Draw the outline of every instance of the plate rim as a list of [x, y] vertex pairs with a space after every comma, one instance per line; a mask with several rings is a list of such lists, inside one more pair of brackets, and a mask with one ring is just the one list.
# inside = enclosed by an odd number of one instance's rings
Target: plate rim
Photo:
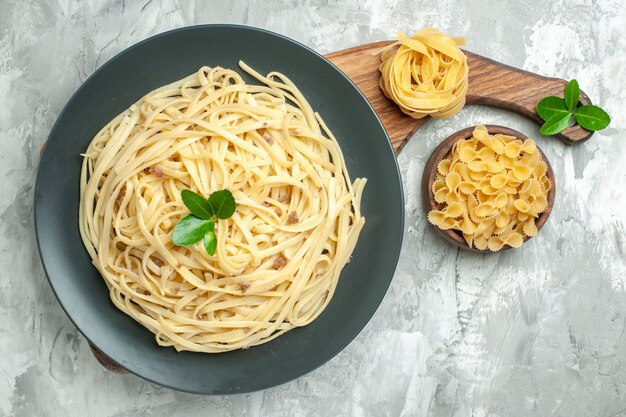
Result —
[[[130, 373], [153, 384], [177, 391], [191, 394], [216, 396], [223, 395], [234, 395], [260, 391], [280, 386], [293, 381], [319, 368], [334, 358], [360, 335], [379, 308], [388, 291], [397, 270], [400, 255], [402, 250], [405, 228], [405, 197], [401, 174], [396, 154], [388, 134], [380, 118], [368, 100], [352, 80], [332, 62], [320, 53], [298, 41], [282, 34], [266, 29], [253, 26], [238, 24], [216, 23], [185, 26], [158, 33], [148, 37], [125, 48], [114, 55], [87, 77], [72, 94], [59, 113], [40, 151], [33, 195], [33, 208], [34, 228], [37, 246], [37, 253], [47, 281], [54, 294], [56, 300], [69, 320], [91, 346], [96, 348], [114, 363]], [[40, 228], [38, 219], [41, 214], [37, 207], [40, 178], [43, 174], [40, 169], [41, 163], [46, 156], [47, 145], [52, 138], [60, 123], [70, 106], [90, 81], [124, 55], [145, 44], [176, 33], [203, 29], [233, 29], [257, 32], [276, 37], [293, 44], [320, 58], [332, 67], [338, 75], [348, 83], [367, 105], [386, 138], [389, 151], [393, 157], [395, 170], [399, 185], [399, 200], [402, 208], [399, 221], [399, 232], [397, 236], [397, 249], [393, 259], [393, 267], [384, 289], [377, 300], [376, 304], [362, 326], [347, 338], [344, 343], [339, 343], [333, 353], [303, 370], [296, 372], [295, 375], [263, 387], [218, 393], [192, 389], [156, 380], [137, 370], [131, 363], [121, 365], [112, 355], [92, 341], [78, 325], [62, 301], [48, 271], [43, 253], [40, 238]]]

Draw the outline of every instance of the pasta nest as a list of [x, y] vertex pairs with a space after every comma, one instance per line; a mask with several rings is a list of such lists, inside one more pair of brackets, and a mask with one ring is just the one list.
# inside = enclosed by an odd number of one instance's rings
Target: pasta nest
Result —
[[436, 118], [446, 118], [455, 114], [464, 106], [468, 87], [468, 75], [469, 71], [466, 55], [457, 47], [465, 43], [464, 38], [452, 38], [434, 29], [426, 28], [409, 37], [400, 32], [397, 41], [382, 50], [381, 57], [382, 62], [379, 68], [381, 73], [380, 86], [385, 96], [394, 101], [405, 114], [417, 119], [429, 116]]

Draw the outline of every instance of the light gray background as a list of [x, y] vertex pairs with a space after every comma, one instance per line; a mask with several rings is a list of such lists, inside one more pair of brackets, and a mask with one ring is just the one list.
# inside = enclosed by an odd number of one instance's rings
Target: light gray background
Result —
[[[0, 0], [0, 314], [0, 416], [299, 416], [626, 416], [626, 336], [625, 192], [626, 138], [624, 108], [626, 101], [626, 11], [623, 0], [531, 1], [378, 0], [269, 2], [145, 1]], [[342, 353], [321, 368], [293, 382], [264, 392], [227, 397], [196, 397], [158, 387], [133, 376], [120, 376], [107, 372], [93, 359], [86, 342], [62, 312], [46, 281], [37, 255], [33, 230], [32, 199], [39, 150], [65, 102], [88, 75], [119, 51], [153, 34], [181, 26], [214, 22], [242, 23], [277, 31], [324, 53], [367, 42], [392, 38], [398, 28], [410, 32], [431, 25], [451, 34], [467, 36], [469, 50], [521, 68], [551, 76], [578, 79], [583, 89], [614, 116], [611, 126], [580, 147], [568, 147], [554, 139], [540, 137], [536, 125], [506, 111], [470, 106], [449, 120], [428, 122], [413, 138], [399, 157], [407, 203], [405, 240], [399, 266], [389, 292], [370, 324]], [[488, 256], [460, 252], [438, 239], [420, 210], [419, 183], [426, 158], [439, 141], [457, 129], [478, 123], [504, 124], [535, 137], [554, 167], [558, 186], [556, 204], [547, 226], [521, 249]]]

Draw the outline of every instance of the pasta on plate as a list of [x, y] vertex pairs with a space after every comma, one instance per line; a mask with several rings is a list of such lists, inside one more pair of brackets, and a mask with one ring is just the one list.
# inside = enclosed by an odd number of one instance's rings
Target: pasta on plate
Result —
[[[113, 304], [154, 333], [159, 345], [200, 352], [222, 352], [265, 343], [294, 328], [306, 325], [318, 317], [332, 299], [342, 269], [348, 263], [365, 220], [359, 208], [366, 179], [350, 180], [340, 147], [330, 131], [290, 79], [276, 72], [263, 76], [240, 61], [241, 69], [263, 84], [247, 84], [235, 70], [204, 67], [188, 77], [152, 91], [106, 125], [95, 137], [84, 154], [80, 185], [79, 228], [86, 248], [109, 289]], [[176, 222], [189, 213], [180, 198], [184, 188], [205, 196], [216, 190], [229, 189], [238, 206], [231, 218], [216, 222], [217, 252], [210, 257], [200, 244], [183, 247], [173, 245], [171, 235]]]

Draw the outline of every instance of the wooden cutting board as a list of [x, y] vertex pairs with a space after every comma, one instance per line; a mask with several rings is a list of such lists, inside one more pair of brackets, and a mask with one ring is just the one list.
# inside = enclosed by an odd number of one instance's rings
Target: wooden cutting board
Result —
[[[470, 52], [464, 51], [468, 58], [469, 72], [469, 88], [465, 105], [479, 104], [492, 106], [512, 111], [532, 119], [539, 124], [544, 123], [534, 111], [537, 104], [544, 96], [553, 95], [562, 97], [567, 80], [546, 77], [506, 65]], [[351, 79], [369, 101], [381, 120], [389, 136], [397, 154], [420, 126], [427, 122], [430, 118], [414, 119], [401, 112], [396, 104], [384, 96], [379, 86], [380, 74], [378, 70], [381, 58], [375, 53], [393, 41], [383, 41], [363, 45], [332, 53], [325, 56]], [[577, 125], [568, 128], [555, 137], [569, 145], [579, 144], [590, 138], [593, 133]], [[592, 104], [587, 95], [581, 91], [580, 100], [582, 104]]]
[[[536, 104], [545, 96], [554, 95], [562, 97], [566, 81], [562, 79], [550, 78], [508, 66], [473, 53], [464, 51], [468, 58], [469, 70], [469, 88], [465, 105], [477, 104], [488, 105], [512, 111], [532, 119], [539, 124], [543, 123], [535, 111]], [[325, 56], [351, 79], [369, 101], [381, 120], [397, 154], [420, 126], [427, 122], [430, 118], [414, 119], [401, 112], [396, 104], [384, 96], [379, 86], [380, 75], [379, 71], [380, 57], [374, 53], [393, 41], [383, 41], [359, 46], [332, 53]], [[575, 125], [555, 136], [568, 145], [580, 144], [590, 138], [593, 133]], [[107, 369], [116, 373], [128, 373], [125, 369], [119, 366], [91, 345], [94, 356]], [[580, 91], [580, 101], [584, 104], [591, 104], [587, 95]]]

